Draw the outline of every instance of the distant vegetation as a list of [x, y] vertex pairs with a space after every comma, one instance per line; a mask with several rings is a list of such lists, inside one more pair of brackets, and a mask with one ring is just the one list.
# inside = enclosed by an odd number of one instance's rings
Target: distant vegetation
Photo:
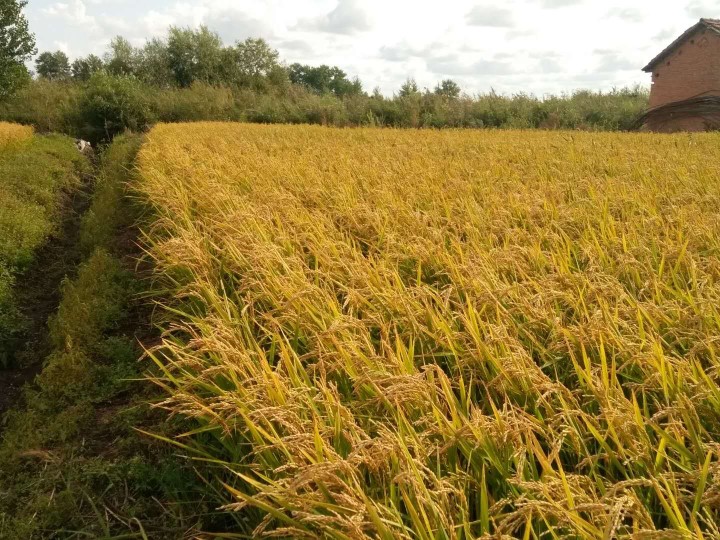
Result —
[[432, 89], [420, 89], [411, 78], [392, 96], [385, 96], [376, 90], [368, 93], [359, 79], [351, 77], [337, 66], [286, 65], [264, 39], [250, 38], [226, 47], [217, 34], [205, 27], [197, 29], [171, 27], [166, 39], [153, 39], [139, 49], [121, 37], [116, 37], [102, 58], [96, 55], [71, 60], [61, 51], [43, 52], [36, 59], [36, 77], [10, 99], [0, 103], [0, 119], [31, 124], [41, 131], [60, 131], [94, 141], [105, 140], [125, 130], [143, 130], [160, 121], [228, 120], [267, 123], [305, 123], [342, 126], [358, 125], [437, 128], [450, 127], [526, 128], [604, 130], [627, 130], [647, 107], [648, 93], [643, 88], [621, 89], [608, 92], [577, 91], [567, 95], [539, 98], [529, 94], [501, 95], [494, 92], [473, 96], [464, 94], [456, 82], [449, 79], [441, 81]]

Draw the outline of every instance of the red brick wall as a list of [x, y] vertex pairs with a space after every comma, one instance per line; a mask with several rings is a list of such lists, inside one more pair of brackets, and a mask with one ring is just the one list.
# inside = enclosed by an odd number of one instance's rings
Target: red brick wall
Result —
[[720, 95], [720, 34], [708, 29], [699, 29], [676, 48], [656, 66], [652, 74], [652, 82], [650, 98], [650, 108], [704, 94], [713, 94]]

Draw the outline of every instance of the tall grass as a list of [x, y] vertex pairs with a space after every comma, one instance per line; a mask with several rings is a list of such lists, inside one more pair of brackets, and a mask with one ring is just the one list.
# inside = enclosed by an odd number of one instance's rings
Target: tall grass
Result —
[[539, 98], [529, 94], [503, 95], [494, 92], [454, 98], [426, 92], [403, 96], [358, 95], [341, 98], [331, 95], [319, 95], [297, 85], [269, 92], [226, 86], [215, 86], [199, 83], [187, 88], [151, 87], [134, 77], [114, 76], [98, 73], [87, 83], [37, 80], [22, 89], [12, 98], [0, 103], [0, 119], [33, 125], [38, 132], [61, 132], [95, 142], [106, 141], [125, 131], [143, 131], [158, 122], [223, 121], [245, 121], [257, 123], [321, 124], [339, 127], [354, 126], [374, 126], [416, 128], [511, 128], [572, 129], [596, 131], [631, 131], [637, 119], [648, 107], [648, 90], [639, 87], [600, 92], [578, 90], [572, 93]]
[[0, 122], [0, 151], [9, 145], [13, 145], [16, 143], [28, 140], [33, 134], [33, 130], [31, 127], [5, 122]]
[[168, 393], [160, 408], [196, 420], [197, 428], [172, 440], [181, 452], [194, 456], [227, 513], [237, 513], [237, 533], [296, 537], [462, 539], [482, 537], [555, 538], [718, 538], [720, 517], [720, 344], [720, 136], [506, 131], [500, 132], [359, 130], [219, 124], [157, 125], [140, 151], [138, 191], [154, 210], [146, 228], [146, 246], [155, 263], [164, 340], [148, 353], [164, 371], [156, 380]]

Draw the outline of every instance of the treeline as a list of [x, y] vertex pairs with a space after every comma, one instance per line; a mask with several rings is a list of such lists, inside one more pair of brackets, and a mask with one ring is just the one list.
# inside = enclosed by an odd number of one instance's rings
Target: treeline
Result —
[[126, 130], [141, 131], [158, 121], [228, 120], [270, 123], [309, 123], [342, 126], [370, 125], [400, 127], [466, 127], [619, 130], [631, 129], [634, 121], [647, 107], [648, 93], [643, 88], [621, 89], [606, 93], [586, 91], [540, 99], [529, 94], [503, 95], [494, 92], [472, 96], [463, 93], [457, 83], [449, 79], [439, 82], [434, 89], [422, 89], [410, 78], [389, 98], [376, 90], [368, 94], [359, 79], [349, 77], [339, 66], [314, 66], [282, 63], [278, 53], [262, 39], [248, 39], [226, 47], [218, 35], [205, 27], [195, 29], [171, 27], [165, 39], [152, 39], [139, 49], [122, 37], [116, 37], [103, 57], [92, 55], [72, 61], [61, 51], [41, 53], [36, 59], [36, 78], [0, 104], [0, 119], [31, 124], [41, 131], [61, 131], [93, 141], [107, 140]]

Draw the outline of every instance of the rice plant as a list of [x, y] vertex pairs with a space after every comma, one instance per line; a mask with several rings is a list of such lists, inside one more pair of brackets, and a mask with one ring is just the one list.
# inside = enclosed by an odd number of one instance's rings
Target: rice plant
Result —
[[170, 441], [195, 460], [227, 511], [238, 517], [238, 533], [291, 537], [461, 539], [484, 537], [553, 538], [719, 538], [720, 530], [720, 134], [673, 135], [505, 131], [413, 131], [200, 123], [154, 127], [139, 155], [136, 191], [153, 208], [143, 238], [153, 260], [163, 342], [147, 351], [162, 371], [154, 380], [168, 392], [158, 407], [194, 420], [197, 428]]

